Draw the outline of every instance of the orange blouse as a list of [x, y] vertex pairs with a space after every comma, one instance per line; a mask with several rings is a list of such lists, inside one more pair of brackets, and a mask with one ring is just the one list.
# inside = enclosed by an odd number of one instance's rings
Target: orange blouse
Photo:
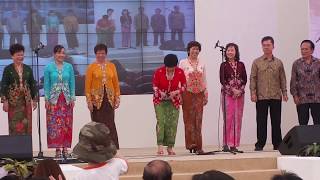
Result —
[[107, 62], [103, 64], [99, 64], [95, 62], [88, 66], [87, 73], [86, 71], [85, 91], [87, 102], [90, 102], [99, 109], [101, 106], [105, 92], [108, 98], [108, 100], [112, 107], [115, 108], [116, 99], [120, 97], [120, 90], [118, 78], [117, 71], [114, 64], [113, 63]]

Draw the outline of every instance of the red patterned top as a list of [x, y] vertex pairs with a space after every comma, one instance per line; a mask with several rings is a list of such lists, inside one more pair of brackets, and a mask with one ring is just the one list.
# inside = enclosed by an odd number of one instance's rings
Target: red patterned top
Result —
[[[182, 103], [181, 97], [181, 93], [186, 89], [186, 78], [184, 74], [183, 70], [177, 67], [174, 68], [174, 72], [173, 76], [171, 80], [168, 80], [167, 76], [166, 67], [163, 66], [155, 71], [153, 79], [153, 87], [154, 91], [153, 102], [156, 105], [160, 103], [160, 102], [164, 100], [168, 100], [172, 101], [173, 105], [178, 109], [179, 107]], [[169, 94], [173, 92], [178, 92], [173, 94], [176, 94], [172, 96]]]

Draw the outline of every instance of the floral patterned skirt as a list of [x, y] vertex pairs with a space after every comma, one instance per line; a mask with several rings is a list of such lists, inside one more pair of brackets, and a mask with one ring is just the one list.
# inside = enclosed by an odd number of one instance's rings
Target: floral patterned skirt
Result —
[[17, 99], [15, 106], [9, 104], [8, 114], [9, 130], [9, 135], [32, 135], [32, 106], [30, 102], [26, 104], [25, 97], [25, 96], [22, 92]]
[[58, 100], [56, 104], [50, 104], [50, 106], [47, 110], [47, 115], [46, 113], [47, 121], [47, 138], [48, 148], [70, 148], [71, 146], [72, 137], [73, 115], [73, 110], [70, 104], [67, 104], [63, 93], [60, 93]]

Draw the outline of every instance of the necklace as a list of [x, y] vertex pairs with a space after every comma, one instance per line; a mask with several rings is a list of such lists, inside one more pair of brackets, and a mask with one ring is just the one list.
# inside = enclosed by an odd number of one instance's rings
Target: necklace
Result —
[[192, 68], [196, 71], [198, 70], [198, 65], [199, 61], [198, 60], [194, 61], [191, 61], [188, 57], [188, 61]]
[[99, 65], [102, 72], [102, 84], [105, 85], [106, 85], [107, 80], [106, 71], [106, 63], [98, 63], [98, 65]]
[[232, 68], [235, 75], [236, 75], [237, 71], [237, 62], [235, 61], [233, 62], [229, 61], [229, 63], [231, 67]]
[[21, 63], [20, 65], [16, 65], [14, 66], [16, 70], [19, 77], [19, 82], [21, 89], [23, 86], [23, 66]]
[[170, 92], [171, 86], [171, 82], [174, 77], [175, 71], [175, 69], [173, 69], [173, 72], [169, 73], [166, 67], [166, 78], [169, 82], [168, 88], [168, 92]]

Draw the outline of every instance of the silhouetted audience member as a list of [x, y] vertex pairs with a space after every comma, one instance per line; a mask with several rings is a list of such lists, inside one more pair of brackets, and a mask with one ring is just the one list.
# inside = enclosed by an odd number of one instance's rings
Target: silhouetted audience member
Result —
[[0, 179], [1, 180], [18, 180], [22, 179], [18, 176], [14, 174], [9, 174], [1, 178]]
[[201, 174], [197, 174], [192, 177], [192, 180], [235, 180], [234, 178], [229, 175], [224, 173], [220, 171], [214, 170], [211, 170], [207, 171]]
[[272, 180], [304, 180], [295, 174], [293, 173], [288, 173], [284, 172], [284, 173], [277, 175], [273, 176]]
[[49, 176], [52, 176], [57, 180], [59, 179], [59, 175], [61, 176], [62, 180], [66, 180], [66, 179], [62, 172], [60, 167], [57, 163], [57, 162], [52, 159], [44, 159], [46, 160], [41, 160], [37, 166], [36, 167], [34, 171], [34, 172], [33, 178], [43, 178], [41, 177], [49, 178]]
[[154, 160], [150, 162], [144, 167], [143, 178], [143, 180], [171, 180], [172, 178], [172, 172], [171, 167], [168, 162], [161, 160]]

